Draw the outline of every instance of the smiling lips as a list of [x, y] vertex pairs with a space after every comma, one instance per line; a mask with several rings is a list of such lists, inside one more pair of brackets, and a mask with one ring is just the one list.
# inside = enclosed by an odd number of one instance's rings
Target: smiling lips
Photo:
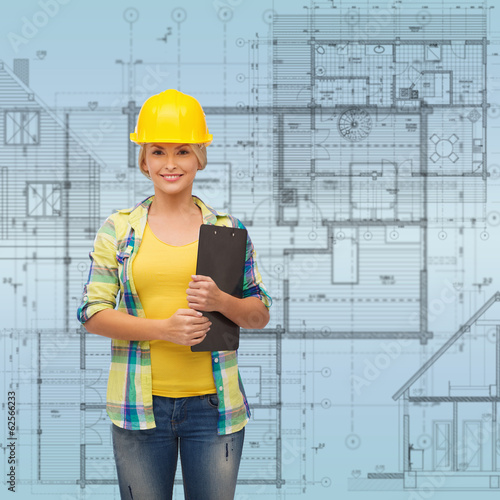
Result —
[[165, 180], [170, 181], [170, 182], [175, 181], [181, 177], [183, 175], [181, 174], [174, 174], [172, 175], [161, 175]]

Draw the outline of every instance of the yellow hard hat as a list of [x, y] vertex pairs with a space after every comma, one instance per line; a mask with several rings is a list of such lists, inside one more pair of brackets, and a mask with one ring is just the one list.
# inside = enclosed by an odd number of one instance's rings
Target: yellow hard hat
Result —
[[195, 98], [174, 89], [168, 89], [147, 99], [144, 103], [139, 113], [135, 132], [130, 134], [130, 140], [138, 144], [156, 142], [179, 143], [195, 143], [209, 145], [212, 141], [212, 136], [208, 130], [204, 112], [200, 104]]

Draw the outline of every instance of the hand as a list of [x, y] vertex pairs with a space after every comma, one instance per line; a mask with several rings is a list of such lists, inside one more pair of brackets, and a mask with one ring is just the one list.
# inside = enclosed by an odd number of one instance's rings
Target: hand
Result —
[[162, 331], [162, 339], [178, 344], [189, 346], [195, 345], [203, 341], [212, 323], [199, 312], [192, 309], [178, 309], [172, 316], [166, 319]]
[[209, 276], [197, 275], [192, 275], [193, 280], [189, 284], [189, 288], [186, 290], [187, 294], [188, 306], [199, 311], [218, 311], [221, 307], [222, 302], [224, 298], [225, 293], [221, 291], [213, 280]]

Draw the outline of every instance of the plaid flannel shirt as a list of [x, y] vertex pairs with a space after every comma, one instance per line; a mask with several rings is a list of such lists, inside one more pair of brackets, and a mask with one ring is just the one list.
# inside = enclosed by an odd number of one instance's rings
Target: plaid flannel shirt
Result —
[[[108, 217], [97, 232], [93, 249], [89, 254], [91, 264], [87, 282], [84, 286], [82, 299], [77, 312], [77, 318], [83, 324], [97, 312], [107, 308], [115, 309], [118, 290], [121, 294], [117, 310], [139, 317], [146, 317], [133, 281], [132, 262], [139, 249], [147, 219], [149, 207], [154, 199], [153, 194], [132, 208], [119, 210]], [[131, 341], [111, 338], [111, 359], [106, 398], [106, 411], [113, 423], [122, 428], [134, 430], [150, 429], [156, 427], [152, 403], [152, 383], [150, 349], [149, 340]], [[238, 367], [237, 350], [231, 351], [215, 351], [211, 352], [213, 376], [219, 400], [218, 435], [235, 433], [245, 426], [250, 417], [250, 411]], [[263, 283], [257, 267], [255, 249], [248, 235], [242, 297], [257, 296], [269, 310], [272, 301]], [[242, 222], [229, 214], [219, 212], [204, 203], [197, 196], [192, 196], [194, 203], [201, 208], [204, 224], [244, 228]]]

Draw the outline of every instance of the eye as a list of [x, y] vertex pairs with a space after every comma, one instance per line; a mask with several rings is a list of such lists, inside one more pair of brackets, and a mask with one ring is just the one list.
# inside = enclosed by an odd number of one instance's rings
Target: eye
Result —
[[189, 154], [189, 151], [186, 149], [182, 149], [178, 152], [180, 153], [184, 153]]
[[162, 151], [160, 150], [155, 150], [151, 153], [154, 155], [157, 153], [162, 153]]

